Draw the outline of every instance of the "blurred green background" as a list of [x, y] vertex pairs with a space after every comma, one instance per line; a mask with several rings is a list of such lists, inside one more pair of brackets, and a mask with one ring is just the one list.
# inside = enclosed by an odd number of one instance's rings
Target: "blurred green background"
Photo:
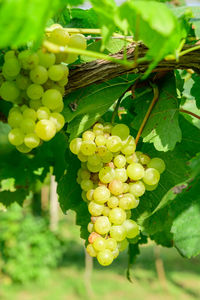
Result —
[[94, 260], [93, 268], [91, 259], [85, 259], [84, 242], [80, 239], [79, 229], [75, 224], [75, 216], [72, 211], [65, 217], [58, 207], [56, 215], [51, 215], [51, 209], [52, 203], [48, 202], [48, 186], [42, 190], [42, 205], [30, 205], [30, 201], [34, 200], [36, 204], [38, 200], [32, 198], [25, 201], [24, 209], [15, 204], [6, 211], [1, 207], [0, 218], [0, 300], [31, 300], [36, 299], [43, 300], [52, 299], [56, 300], [101, 299], [110, 300], [135, 299], [139, 300], [148, 299], [200, 299], [200, 258], [188, 260], [181, 257], [175, 249], [162, 249], [151, 242], [141, 248], [141, 254], [131, 270], [132, 284], [126, 279], [127, 253], [121, 253], [111, 266], [103, 268]]

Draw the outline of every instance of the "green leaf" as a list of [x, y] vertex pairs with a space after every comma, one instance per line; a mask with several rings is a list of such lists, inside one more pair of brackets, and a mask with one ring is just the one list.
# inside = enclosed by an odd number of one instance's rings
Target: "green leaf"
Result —
[[66, 5], [70, 1], [66, 0], [28, 0], [14, 0], [10, 1], [6, 0], [0, 3], [0, 7], [0, 48], [4, 48], [10, 46], [18, 47], [25, 45], [28, 41], [38, 42], [42, 39], [44, 30], [48, 19], [54, 15], [58, 10]]
[[7, 207], [13, 203], [13, 202], [17, 202], [18, 204], [22, 205], [27, 195], [27, 190], [23, 189], [18, 189], [18, 190], [14, 192], [6, 191], [0, 192], [0, 202]]
[[77, 175], [77, 172], [80, 167], [80, 163], [78, 159], [69, 151], [66, 153], [67, 167], [67, 173], [63, 177], [58, 183], [58, 187], [57, 190], [59, 197], [59, 201], [62, 211], [65, 213], [70, 209], [74, 210], [77, 214], [76, 223], [81, 226], [81, 237], [85, 239], [87, 239], [88, 236], [87, 225], [90, 221], [90, 216], [87, 208], [87, 204], [82, 200], [80, 187], [77, 183], [76, 179]]
[[127, 279], [131, 282], [132, 282], [131, 276], [130, 272], [131, 268], [135, 261], [137, 256], [138, 255], [140, 254], [139, 245], [138, 243], [134, 244], [129, 244], [128, 255], [128, 266], [126, 274]]
[[[71, 139], [81, 134], [85, 130], [89, 128], [92, 124], [102, 116], [117, 99], [131, 86], [138, 77], [138, 75], [131, 74], [129, 75], [117, 78], [98, 85], [94, 85], [81, 89], [77, 90], [66, 97], [65, 102], [65, 106], [63, 112], [65, 119], [69, 124], [67, 130], [68, 133], [70, 133], [70, 137]], [[75, 111], [71, 110], [72, 104], [76, 107]]]
[[73, 8], [72, 10], [71, 8], [70, 18], [71, 16], [70, 22], [66, 23], [67, 27], [78, 28], [97, 28], [97, 20], [98, 18], [96, 12], [95, 13], [94, 9], [87, 9], [89, 10], [77, 8]]
[[199, 231], [200, 225], [200, 189], [199, 182], [200, 178], [196, 178], [198, 179], [192, 184], [192, 187], [181, 194], [179, 196], [171, 207], [171, 214], [174, 219], [171, 231], [173, 233], [175, 245], [181, 254], [186, 257], [190, 258], [200, 254], [200, 229]]
[[[155, 147], [158, 151], [165, 151], [173, 150], [177, 142], [181, 142], [181, 132], [178, 120], [179, 114], [178, 110], [179, 106], [179, 101], [177, 97], [176, 92], [175, 80], [172, 75], [165, 80], [159, 87], [159, 100], [155, 105], [148, 120], [142, 133], [143, 142], [153, 143]], [[133, 121], [133, 128], [138, 129], [142, 122], [150, 104], [150, 102], [153, 98], [153, 93], [149, 93], [136, 99], [135, 110], [137, 114]]]

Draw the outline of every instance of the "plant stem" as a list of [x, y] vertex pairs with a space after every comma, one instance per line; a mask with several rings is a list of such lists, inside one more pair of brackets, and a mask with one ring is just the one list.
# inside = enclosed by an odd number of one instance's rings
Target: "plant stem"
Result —
[[73, 48], [66, 46], [59, 46], [50, 42], [46, 40], [43, 42], [43, 46], [49, 50], [54, 53], [73, 53], [79, 55], [83, 55], [93, 57], [97, 59], [100, 59], [109, 61], [123, 65], [128, 68], [134, 68], [135, 64], [124, 60], [117, 59], [111, 56], [97, 52], [92, 51]]
[[158, 99], [159, 95], [158, 87], [156, 86], [154, 86], [153, 89], [154, 96], [149, 107], [140, 127], [135, 140], [136, 146], [137, 144], [139, 139], [145, 126], [148, 119], [153, 108], [155, 104]]
[[127, 91], [125, 91], [118, 99], [114, 110], [112, 116], [111, 120], [111, 124], [114, 124], [115, 118], [118, 112], [119, 107], [122, 99]]
[[200, 45], [198, 45], [193, 47], [192, 47], [188, 49], [184, 50], [183, 51], [179, 53], [179, 57], [191, 52], [196, 50], [200, 49]]
[[199, 116], [196, 114], [187, 110], [183, 109], [179, 109], [180, 112], [185, 113], [191, 115], [196, 118], [200, 120], [200, 116]]

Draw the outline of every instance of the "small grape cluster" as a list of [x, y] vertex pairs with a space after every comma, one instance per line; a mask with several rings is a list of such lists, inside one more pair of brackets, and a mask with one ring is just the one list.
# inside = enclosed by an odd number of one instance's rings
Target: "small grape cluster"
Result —
[[[17, 51], [11, 50], [6, 52], [4, 56], [4, 63], [2, 69], [0, 89], [0, 95], [2, 99], [13, 103], [13, 107], [9, 110], [8, 123], [11, 127], [8, 137], [10, 143], [14, 145], [20, 152], [27, 153], [41, 144], [42, 141], [48, 141], [54, 137], [56, 133], [62, 129], [65, 123], [64, 117], [61, 113], [64, 106], [63, 101], [63, 97], [68, 80], [69, 71], [66, 63], [70, 63], [76, 60], [78, 55], [74, 56], [66, 53], [59, 53], [55, 54], [50, 52], [42, 48], [35, 52], [29, 50]], [[66, 29], [55, 23], [47, 37], [49, 41], [58, 45], [69, 45], [81, 49], [86, 49], [86, 40], [84, 36], [80, 34], [75, 34], [70, 36]]]
[[77, 181], [80, 185], [82, 190], [82, 198], [88, 205], [88, 209], [91, 216], [91, 221], [88, 225], [89, 237], [89, 243], [86, 249], [90, 256], [97, 257], [98, 262], [104, 266], [111, 264], [113, 260], [118, 256], [119, 252], [125, 250], [131, 240], [136, 238], [139, 234], [139, 227], [137, 223], [131, 219], [131, 210], [137, 207], [139, 203], [139, 199], [145, 192], [154, 190], [157, 186], [160, 179], [160, 175], [165, 169], [165, 164], [163, 160], [159, 158], [151, 158], [147, 155], [137, 151], [134, 138], [130, 134], [130, 129], [124, 124], [118, 124], [113, 126], [109, 123], [96, 123], [91, 130], [87, 130], [82, 134], [82, 138], [76, 138], [71, 141], [70, 146], [70, 150], [78, 157], [81, 162], [81, 167], [78, 171]]

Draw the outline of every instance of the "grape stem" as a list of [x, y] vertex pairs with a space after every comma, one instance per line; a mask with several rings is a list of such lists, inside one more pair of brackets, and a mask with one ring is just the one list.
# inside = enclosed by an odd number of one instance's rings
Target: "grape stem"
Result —
[[140, 127], [135, 140], [136, 146], [138, 142], [144, 128], [149, 117], [154, 106], [157, 101], [159, 96], [159, 92], [158, 87], [154, 85], [153, 88], [154, 97], [153, 98], [145, 116]]
[[187, 110], [183, 109], [179, 109], [180, 112], [185, 113], [191, 115], [196, 118], [200, 120], [200, 116], [199, 116], [196, 114]]

